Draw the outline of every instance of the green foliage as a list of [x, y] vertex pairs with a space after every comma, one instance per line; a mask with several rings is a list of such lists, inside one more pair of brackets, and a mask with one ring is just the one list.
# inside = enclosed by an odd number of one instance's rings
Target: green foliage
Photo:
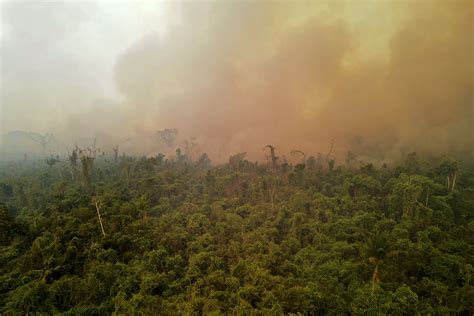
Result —
[[[78, 170], [64, 173], [58, 164], [47, 166], [44, 162], [20, 164], [16, 170], [0, 167], [0, 314], [120, 315], [124, 314], [295, 315], [425, 315], [468, 314], [474, 312], [474, 169], [471, 163], [442, 158], [425, 161], [413, 152], [395, 166], [361, 162], [353, 152], [348, 154], [347, 165], [339, 166], [321, 156], [307, 158], [306, 163], [278, 165], [277, 157], [267, 166], [246, 161], [244, 152], [231, 157], [228, 164], [212, 167], [206, 154], [191, 159], [192, 147], [190, 143], [188, 148], [168, 160], [162, 155], [150, 158], [123, 157], [109, 160], [98, 156], [81, 177]], [[161, 134], [162, 146], [171, 146], [175, 135], [171, 129]], [[101, 231], [94, 200], [99, 204], [105, 235]]]

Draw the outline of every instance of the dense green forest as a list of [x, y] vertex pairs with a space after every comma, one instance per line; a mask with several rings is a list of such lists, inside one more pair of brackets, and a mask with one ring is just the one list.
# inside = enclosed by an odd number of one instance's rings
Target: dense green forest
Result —
[[45, 160], [25, 160], [4, 164], [0, 170], [0, 314], [61, 313], [74, 315], [143, 314], [191, 314], [272, 315], [293, 314], [376, 315], [381, 314], [436, 315], [459, 314], [471, 315], [474, 311], [474, 164], [467, 160], [409, 154], [399, 161], [390, 163], [363, 163], [350, 153], [345, 162], [336, 164], [333, 160], [310, 157], [297, 164], [285, 163], [276, 159], [267, 163], [249, 162], [243, 153], [230, 157], [227, 164], [213, 165], [205, 154], [193, 161], [178, 150], [174, 156], [138, 157], [96, 155], [92, 152], [73, 152], [66, 161], [53, 156]]

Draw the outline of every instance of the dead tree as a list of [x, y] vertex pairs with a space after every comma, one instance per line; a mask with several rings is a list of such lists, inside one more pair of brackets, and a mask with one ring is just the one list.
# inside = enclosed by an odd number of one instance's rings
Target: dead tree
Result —
[[77, 169], [76, 170], [77, 165], [77, 161], [79, 157], [78, 154], [79, 149], [76, 143], [76, 147], [72, 150], [74, 151], [70, 152], [69, 147], [65, 146], [67, 150], [68, 154], [68, 159], [71, 169], [71, 177], [74, 182], [75, 177], [75, 173]]
[[78, 153], [79, 148], [78, 150], [77, 144], [76, 146], [72, 152], [73, 153], [69, 153], [69, 148], [68, 151], [68, 158], [69, 162], [72, 167], [77, 167]]
[[265, 150], [267, 148], [271, 149], [270, 150], [270, 154], [272, 165], [272, 173], [276, 170], [278, 157], [275, 154], [275, 147], [271, 145], [267, 145], [262, 149]]
[[95, 141], [94, 144], [94, 149], [86, 148], [88, 149], [82, 149], [78, 148], [79, 152], [79, 154], [82, 166], [82, 171], [83, 179], [85, 187], [89, 190], [91, 190], [91, 178], [93, 169], [94, 161], [96, 157], [97, 149], [95, 149]]
[[96, 198], [94, 196], [94, 200], [97, 213], [101, 229], [103, 235], [105, 238], [105, 232], [102, 221], [100, 213], [100, 209]]
[[445, 159], [441, 164], [439, 168], [441, 173], [442, 174], [446, 175], [447, 181], [447, 187], [448, 191], [452, 192], [454, 190], [457, 176], [458, 164], [458, 162], [453, 159]]
[[42, 154], [46, 154], [46, 149], [49, 143], [54, 139], [54, 135], [49, 133], [42, 135], [34, 133], [28, 133], [28, 137], [40, 145], [42, 150]]
[[90, 157], [85, 155], [81, 157], [82, 169], [82, 173], [85, 186], [89, 189], [91, 188], [91, 177], [93, 168], [93, 164], [95, 157]]
[[331, 141], [330, 148], [326, 156], [326, 161], [329, 161], [330, 155], [331, 155], [334, 148], [334, 137]]
[[118, 153], [119, 145], [116, 145], [116, 146], [112, 148], [114, 153], [114, 162], [117, 163], [118, 161]]
[[295, 156], [296, 155], [301, 155], [303, 159], [302, 162], [302, 164], [306, 164], [306, 156], [304, 152], [300, 150], [293, 150], [292, 149], [291, 154]]
[[454, 190], [456, 179], [456, 171], [452, 171], [454, 172], [450, 174], [447, 177], [447, 186], [449, 191], [452, 192]]
[[454, 163], [452, 167], [447, 176], [447, 180], [448, 190], [452, 192], [454, 190], [456, 181], [457, 173], [457, 163]]
[[277, 165], [277, 161], [278, 157], [275, 154], [275, 147], [271, 145], [267, 145], [262, 149], [264, 150], [267, 148], [271, 149], [270, 150], [270, 155], [272, 163], [272, 169], [271, 184], [268, 189], [271, 203], [271, 209], [273, 212], [274, 208], [274, 201], [276, 190], [276, 181], [275, 172]]
[[158, 130], [156, 134], [158, 146], [158, 150], [160, 151], [164, 151], [166, 154], [170, 154], [174, 147], [175, 147], [175, 143], [178, 135], [178, 131], [176, 128], [170, 129], [166, 128], [168, 129]]
[[335, 162], [335, 160], [331, 159], [330, 160], [330, 155], [331, 155], [334, 148], [334, 139], [332, 139], [331, 142], [330, 148], [326, 156], [326, 159], [325, 159], [328, 165], [328, 169], [330, 173], [333, 170]]
[[456, 169], [453, 173], [452, 177], [452, 181], [451, 192], [453, 191], [455, 186], [457, 171], [456, 173]]
[[244, 161], [246, 154], [246, 152], [242, 152], [234, 155], [231, 155], [228, 162], [232, 169], [238, 169], [243, 161]]

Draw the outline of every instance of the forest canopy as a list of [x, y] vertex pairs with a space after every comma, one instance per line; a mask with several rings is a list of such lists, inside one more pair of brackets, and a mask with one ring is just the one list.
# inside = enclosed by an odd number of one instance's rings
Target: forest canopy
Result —
[[13, 162], [0, 168], [0, 314], [63, 313], [72, 315], [143, 314], [193, 314], [280, 315], [292, 313], [309, 314], [395, 314], [471, 314], [474, 310], [474, 288], [472, 284], [474, 257], [474, 166], [472, 161], [461, 161], [440, 157], [421, 157], [413, 152], [393, 165], [365, 163], [349, 152], [345, 164], [335, 164], [331, 157], [304, 157], [295, 165], [278, 160], [278, 148], [265, 149], [270, 156], [267, 163], [249, 162], [242, 153], [231, 156], [228, 163], [212, 166], [206, 154], [193, 161], [178, 149], [172, 156], [159, 155], [151, 158], [122, 155], [95, 155], [93, 151], [80, 150], [68, 160], [60, 159], [52, 164], [42, 159]]

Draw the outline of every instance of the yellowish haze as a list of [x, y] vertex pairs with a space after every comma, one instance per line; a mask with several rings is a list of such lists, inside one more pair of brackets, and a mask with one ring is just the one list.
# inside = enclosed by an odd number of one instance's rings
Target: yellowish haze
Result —
[[[112, 43], [108, 36], [118, 36], [112, 27], [101, 32], [94, 45], [85, 50], [55, 51], [53, 38], [50, 49], [60, 57], [34, 73], [41, 77], [40, 84], [31, 80], [31, 70], [7, 66], [8, 87], [2, 95], [2, 131], [36, 125], [43, 131], [52, 131], [70, 141], [82, 137], [97, 136], [105, 147], [129, 139], [125, 147], [138, 153], [153, 154], [158, 150], [154, 143], [154, 132], [164, 128], [178, 128], [181, 140], [195, 137], [200, 149], [217, 161], [225, 160], [229, 154], [245, 151], [255, 160], [263, 156], [262, 147], [267, 144], [276, 145], [278, 153], [289, 155], [290, 149], [300, 149], [311, 154], [327, 151], [333, 138], [337, 155], [342, 156], [349, 148], [368, 155], [392, 154], [407, 150], [466, 151], [473, 147], [473, 4], [469, 1], [354, 1], [215, 1], [127, 4], [131, 10], [116, 20], [129, 44], [122, 48], [117, 44], [114, 51], [100, 45], [120, 43], [120, 35]], [[111, 4], [100, 3], [86, 8], [80, 13], [68, 9], [55, 26], [66, 29], [79, 23], [69, 16], [87, 20], [97, 12], [105, 16], [118, 14]], [[135, 23], [144, 13], [158, 8], [159, 14], [133, 32], [127, 31], [127, 23]], [[35, 52], [22, 52], [19, 44], [6, 54], [24, 54], [24, 58], [36, 58]], [[89, 34], [102, 27], [98, 20], [87, 24]], [[77, 69], [87, 79], [94, 78], [96, 83], [69, 75]], [[74, 64], [68, 54], [77, 54], [81, 61]], [[100, 58], [94, 61], [94, 51], [101, 51]], [[13, 21], [13, 34], [20, 36]], [[56, 109], [53, 119], [47, 109]], [[65, 39], [69, 41], [71, 34], [64, 31]], [[2, 49], [10, 42], [2, 39]], [[68, 74], [63, 82], [57, 76]], [[68, 103], [58, 106], [58, 100]], [[2, 56], [3, 65], [9, 62]], [[81, 30], [74, 36], [83, 36]], [[15, 10], [27, 10], [21, 6]]]

